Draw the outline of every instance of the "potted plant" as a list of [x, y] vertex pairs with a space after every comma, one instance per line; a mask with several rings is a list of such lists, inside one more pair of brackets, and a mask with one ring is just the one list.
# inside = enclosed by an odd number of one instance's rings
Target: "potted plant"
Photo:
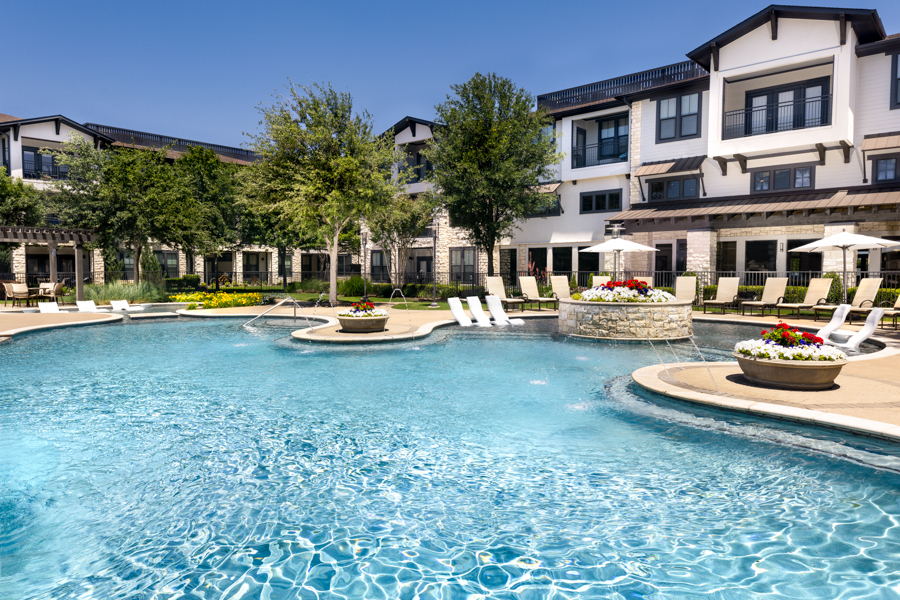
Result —
[[664, 302], [673, 302], [677, 299], [671, 294], [663, 290], [653, 288], [643, 281], [633, 279], [625, 281], [613, 281], [584, 291], [579, 294], [573, 294], [571, 298], [582, 301], [603, 302], [657, 303]]
[[799, 390], [822, 390], [832, 388], [835, 379], [847, 361], [846, 355], [838, 349], [824, 344], [822, 339], [808, 332], [802, 332], [784, 323], [779, 323], [773, 329], [761, 331], [762, 339], [742, 341], [735, 346], [733, 356], [737, 359], [745, 378], [751, 382], [784, 389]]
[[387, 311], [375, 308], [373, 303], [369, 302], [359, 302], [352, 304], [351, 308], [337, 313], [337, 317], [341, 325], [341, 331], [347, 333], [362, 333], [379, 332], [384, 330], [388, 317]]

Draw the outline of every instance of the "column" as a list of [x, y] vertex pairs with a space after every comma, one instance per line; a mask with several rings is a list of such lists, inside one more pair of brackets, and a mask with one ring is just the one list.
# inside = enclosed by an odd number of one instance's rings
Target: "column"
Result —
[[48, 242], [48, 250], [49, 258], [48, 256], [50, 283], [56, 284], [58, 279], [57, 264], [57, 256], [58, 244], [55, 242]]
[[92, 282], [96, 284], [105, 284], [105, 264], [103, 260], [102, 253], [99, 249], [94, 249], [92, 252], [93, 258], [92, 263], [93, 267]]
[[716, 254], [717, 232], [711, 229], [703, 229], [699, 230], [687, 230], [687, 270], [696, 273], [708, 272], [715, 271], [717, 258]]
[[232, 267], [234, 283], [243, 283], [243, 250], [235, 250], [233, 253]]
[[82, 246], [76, 243], [75, 248], [75, 266], [76, 300], [79, 301], [84, 301], [84, 288], [83, 259]]

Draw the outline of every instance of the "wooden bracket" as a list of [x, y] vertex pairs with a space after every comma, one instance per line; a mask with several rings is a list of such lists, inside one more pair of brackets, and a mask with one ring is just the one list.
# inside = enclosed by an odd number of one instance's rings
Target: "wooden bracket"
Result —
[[840, 32], [840, 45], [842, 46], [846, 44], [847, 38], [847, 25], [846, 16], [843, 12], [839, 14]]
[[740, 165], [742, 174], [747, 174], [747, 157], [741, 154], [734, 154], [734, 158], [738, 161], [739, 165]]
[[778, 18], [775, 10], [773, 8], [769, 13], [771, 28], [771, 38], [773, 41], [777, 40], [777, 34]]
[[717, 72], [719, 69], [719, 48], [715, 42], [712, 42], [710, 48], [711, 46], [711, 54], [713, 70]]
[[717, 162], [719, 166], [723, 176], [727, 176], [727, 159], [721, 156], [717, 156], [712, 158]]
[[19, 139], [19, 125], [17, 125], [19, 124], [13, 125], [13, 137], [14, 141], [18, 141]]
[[853, 146], [845, 140], [841, 140], [839, 143], [841, 147], [843, 154], [844, 159], [844, 163], [850, 163], [850, 151]]
[[416, 135], [416, 123], [412, 120], [409, 124], [410, 132], [414, 139]]
[[826, 147], [821, 143], [817, 143], [815, 146], [818, 152], [819, 156], [819, 163], [822, 167], [826, 164], [825, 155], [826, 151]]
[[55, 124], [55, 130], [56, 136], [60, 134], [61, 123], [61, 119], [57, 118], [54, 120]]

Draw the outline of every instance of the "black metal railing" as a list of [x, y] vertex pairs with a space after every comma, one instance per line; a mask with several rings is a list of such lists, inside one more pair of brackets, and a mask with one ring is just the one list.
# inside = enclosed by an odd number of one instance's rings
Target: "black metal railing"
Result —
[[212, 149], [216, 154], [228, 156], [252, 162], [259, 158], [255, 152], [245, 149], [189, 140], [167, 136], [108, 126], [91, 123], [84, 123], [86, 127], [112, 138], [124, 144], [131, 144], [159, 148], [171, 146], [173, 150], [182, 152], [187, 151], [192, 145]]
[[830, 124], [830, 116], [831, 96], [826, 95], [799, 100], [773, 103], [725, 112], [723, 122], [723, 139], [730, 139], [823, 126]]
[[628, 144], [627, 137], [616, 140], [606, 141], [597, 144], [593, 144], [581, 146], [573, 146], [571, 158], [572, 168], [582, 168], [620, 162], [624, 162], [628, 160]]
[[66, 164], [61, 166], [53, 164], [48, 161], [42, 161], [37, 165], [37, 161], [25, 159], [23, 162], [23, 178], [28, 179], [42, 179], [63, 180], [68, 179], [68, 174], [69, 168]]
[[620, 96], [693, 79], [707, 75], [707, 71], [692, 61], [685, 61], [680, 63], [563, 90], [537, 96], [537, 105], [544, 108], [551, 113], [589, 104], [597, 103]]

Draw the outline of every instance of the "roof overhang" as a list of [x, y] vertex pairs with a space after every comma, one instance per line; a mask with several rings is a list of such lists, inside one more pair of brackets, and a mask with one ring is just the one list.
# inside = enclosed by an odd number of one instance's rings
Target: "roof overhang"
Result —
[[48, 122], [56, 122], [58, 134], [60, 124], [64, 124], [96, 140], [99, 139], [111, 144], [114, 139], [97, 131], [93, 130], [62, 115], [51, 116], [0, 122], [0, 132], [7, 132], [12, 129], [17, 131], [23, 126]]
[[81, 229], [69, 229], [38, 227], [10, 226], [0, 226], [0, 243], [30, 243], [34, 244], [61, 243], [69, 243], [82, 244], [96, 241], [98, 237], [93, 230]]
[[776, 23], [773, 38], [777, 37], [777, 19], [798, 19], [842, 21], [849, 23], [857, 37], [860, 44], [868, 44], [884, 40], [886, 36], [882, 23], [876, 10], [866, 9], [834, 8], [771, 5], [687, 54], [688, 57], [706, 70], [716, 70], [716, 65], [711, 65], [713, 54], [717, 56], [718, 50], [754, 30], [769, 23]]
[[863, 151], [883, 150], [900, 148], [900, 131], [880, 134], [866, 135], [863, 143], [860, 148]]
[[704, 156], [687, 157], [676, 159], [643, 163], [636, 171], [635, 176], [639, 177], [656, 175], [660, 175], [698, 170], [706, 158], [705, 154]]
[[416, 134], [416, 125], [424, 125], [433, 131], [435, 123], [431, 121], [426, 120], [409, 116], [406, 116], [384, 132], [383, 135], [391, 134], [396, 135], [404, 129], [409, 128], [414, 137]]
[[865, 44], [859, 44], [856, 48], [856, 53], [857, 57], [864, 57], [883, 53], [886, 54], [894, 54], [900, 52], [900, 34], [895, 34], [883, 40]]
[[556, 182], [552, 183], [544, 184], [536, 186], [536, 191], [546, 194], [554, 194], [560, 186], [562, 182]]

